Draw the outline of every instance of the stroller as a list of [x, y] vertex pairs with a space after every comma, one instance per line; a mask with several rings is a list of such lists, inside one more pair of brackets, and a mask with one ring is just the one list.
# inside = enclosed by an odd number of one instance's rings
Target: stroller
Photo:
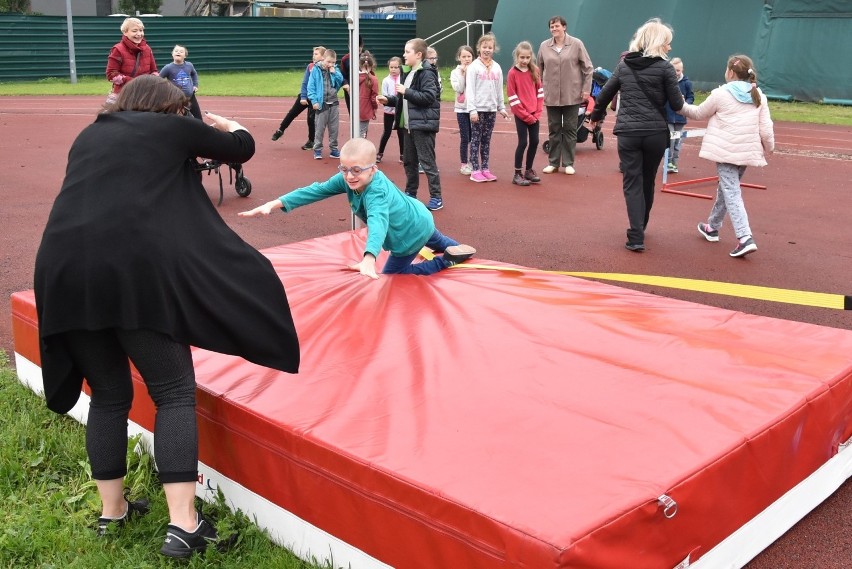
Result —
[[[226, 163], [229, 170], [229, 183], [233, 183], [237, 194], [241, 197], [246, 197], [250, 195], [252, 188], [251, 181], [243, 174], [242, 164], [238, 163]], [[207, 171], [209, 176], [211, 171], [216, 172], [219, 177], [219, 198], [217, 207], [222, 204], [224, 195], [222, 175], [220, 169], [223, 162], [210, 160], [206, 160], [202, 162], [196, 162], [195, 168], [200, 177], [202, 172]]]
[[[599, 121], [592, 131], [585, 125], [595, 106], [596, 98], [599, 93], [612, 74], [611, 72], [598, 66], [593, 70], [591, 93], [586, 102], [580, 106], [578, 114], [577, 143], [583, 143], [588, 139], [590, 134], [597, 150], [602, 150], [604, 143], [604, 137], [601, 128], [603, 120]], [[547, 139], [542, 145], [543, 151], [549, 153], [550, 147], [550, 143]]]

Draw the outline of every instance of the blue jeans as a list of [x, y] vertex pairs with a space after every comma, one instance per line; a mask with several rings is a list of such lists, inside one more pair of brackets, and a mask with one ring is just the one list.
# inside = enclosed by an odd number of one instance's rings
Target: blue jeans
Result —
[[[390, 255], [388, 258], [382, 271], [383, 274], [403, 274], [430, 275], [449, 267], [441, 256], [435, 256], [432, 260], [414, 264], [412, 262], [418, 253], [405, 256], [400, 256]], [[436, 252], [442, 253], [450, 246], [458, 245], [459, 243], [452, 239], [442, 234], [436, 229], [432, 235], [424, 245]]]

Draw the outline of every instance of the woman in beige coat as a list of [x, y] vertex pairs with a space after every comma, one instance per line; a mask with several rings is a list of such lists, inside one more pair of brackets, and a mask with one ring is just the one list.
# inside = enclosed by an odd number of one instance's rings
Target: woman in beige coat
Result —
[[719, 180], [715, 201], [707, 221], [698, 224], [698, 231], [707, 241], [719, 242], [719, 231], [726, 213], [730, 216], [738, 244], [729, 254], [733, 257], [742, 257], [757, 250], [748, 219], [741, 193], [740, 180], [747, 166], [766, 166], [764, 152], [772, 152], [774, 148], [774, 134], [766, 97], [757, 87], [757, 79], [752, 60], [743, 54], [729, 57], [725, 73], [726, 84], [713, 90], [708, 98], [699, 106], [686, 104], [679, 112], [689, 118], [698, 120], [709, 119], [699, 156], [716, 162]]

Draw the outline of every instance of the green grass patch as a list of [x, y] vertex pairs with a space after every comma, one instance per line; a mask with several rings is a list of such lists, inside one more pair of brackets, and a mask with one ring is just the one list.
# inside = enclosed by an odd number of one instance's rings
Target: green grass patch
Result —
[[[280, 97], [294, 98], [298, 95], [303, 75], [301, 70], [254, 72], [217, 72], [205, 73], [200, 76], [199, 96]], [[0, 83], [0, 96], [69, 95], [107, 95], [110, 86], [104, 77], [87, 77], [78, 77], [78, 83], [72, 84], [68, 78], [48, 78], [37, 81]], [[819, 124], [852, 126], [852, 106], [832, 105], [817, 103], [770, 101], [769, 105], [773, 120]], [[451, 67], [441, 67], [440, 71], [443, 85], [442, 101], [453, 102], [454, 96], [450, 81]], [[703, 101], [710, 93], [696, 93], [696, 103]], [[380, 69], [378, 75], [380, 80], [385, 76], [386, 70]]]
[[0, 456], [0, 501], [2, 508], [0, 519], [0, 569], [24, 568], [135, 569], [170, 567], [235, 569], [239, 568], [314, 569], [325, 566], [304, 562], [285, 549], [277, 546], [243, 514], [229, 511], [222, 496], [213, 504], [205, 505], [204, 512], [216, 519], [220, 536], [239, 532], [239, 540], [231, 552], [219, 553], [213, 548], [180, 565], [159, 554], [168, 520], [167, 509], [161, 486], [157, 480], [150, 455], [136, 450], [135, 440], [128, 445], [128, 474], [125, 485], [131, 489], [133, 498], [144, 496], [151, 500], [151, 513], [120, 528], [111, 528], [106, 537], [96, 537], [95, 528], [101, 506], [85, 452], [85, 428], [73, 419], [49, 412], [41, 398], [20, 383], [4, 352], [0, 350]]

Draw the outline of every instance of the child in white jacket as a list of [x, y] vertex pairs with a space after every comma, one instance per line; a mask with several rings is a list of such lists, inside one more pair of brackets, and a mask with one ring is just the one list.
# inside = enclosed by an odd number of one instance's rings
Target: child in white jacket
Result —
[[764, 153], [774, 151], [774, 134], [766, 97], [757, 87], [757, 79], [752, 60], [745, 55], [733, 55], [728, 60], [725, 75], [727, 83], [713, 90], [708, 98], [699, 106], [687, 104], [678, 112], [689, 118], [700, 120], [709, 119], [699, 156], [716, 162], [719, 181], [715, 201], [707, 221], [698, 224], [698, 231], [707, 241], [719, 242], [718, 232], [727, 212], [739, 244], [728, 254], [733, 257], [742, 257], [757, 250], [741, 194], [740, 180], [747, 166], [763, 166], [767, 164]]
[[469, 113], [471, 125], [470, 157], [472, 170], [470, 180], [477, 182], [487, 182], [496, 181], [497, 177], [492, 174], [489, 168], [490, 144], [497, 113], [508, 119], [503, 96], [503, 76], [501, 66], [492, 58], [497, 49], [495, 36], [489, 32], [479, 37], [476, 47], [480, 56], [471, 63], [466, 72], [465, 99], [466, 109]]

